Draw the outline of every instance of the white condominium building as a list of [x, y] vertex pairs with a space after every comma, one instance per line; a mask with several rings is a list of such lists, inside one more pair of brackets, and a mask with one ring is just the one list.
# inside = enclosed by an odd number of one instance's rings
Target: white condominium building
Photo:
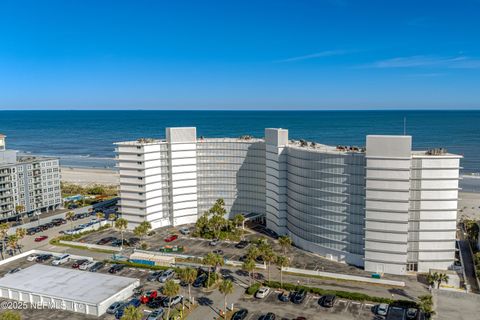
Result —
[[445, 150], [411, 151], [411, 136], [367, 136], [366, 148], [324, 145], [312, 142], [288, 140], [288, 129], [265, 129], [265, 139], [257, 139], [247, 136], [236, 138], [197, 138], [196, 128], [167, 128], [165, 140], [141, 139], [136, 141], [116, 143], [120, 182], [121, 213], [130, 223], [130, 229], [142, 221], [150, 221], [154, 227], [194, 223], [198, 217], [211, 207], [216, 199], [224, 198], [229, 216], [254, 213], [265, 216], [267, 227], [281, 235], [288, 234], [297, 246], [325, 256], [330, 259], [362, 267], [371, 272], [398, 274], [434, 269], [447, 269], [453, 264], [455, 255], [455, 239], [460, 155], [448, 154]]
[[27, 214], [40, 213], [56, 209], [61, 207], [62, 201], [60, 187], [60, 173], [59, 162], [57, 158], [51, 158], [31, 156], [18, 156], [16, 150], [7, 150], [5, 140], [6, 136], [0, 134], [0, 221], [10, 221], [18, 219], [19, 217]]

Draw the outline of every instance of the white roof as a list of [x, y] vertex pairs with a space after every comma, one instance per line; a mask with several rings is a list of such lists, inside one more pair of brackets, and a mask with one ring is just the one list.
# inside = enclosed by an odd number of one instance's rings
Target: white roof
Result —
[[0, 288], [8, 288], [45, 296], [53, 297], [92, 304], [99, 304], [139, 280], [137, 279], [77, 270], [40, 264], [36, 264], [13, 274], [9, 274], [0, 279]]

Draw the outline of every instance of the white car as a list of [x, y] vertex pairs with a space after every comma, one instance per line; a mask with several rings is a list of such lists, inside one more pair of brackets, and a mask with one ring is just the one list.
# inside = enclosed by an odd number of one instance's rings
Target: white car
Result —
[[269, 293], [270, 292], [270, 288], [266, 287], [260, 287], [258, 291], [256, 293], [255, 297], [261, 299], [265, 298]]
[[69, 254], [65, 254], [59, 257], [58, 257], [52, 261], [52, 265], [60, 265], [68, 262], [70, 258], [70, 256]]
[[190, 232], [189, 228], [185, 227], [183, 227], [179, 229], [179, 232], [184, 235], [186, 235], [190, 234]]
[[92, 266], [96, 264], [96, 262], [94, 261], [89, 261], [89, 262], [81, 264], [79, 267], [80, 270], [87, 270], [92, 267]]
[[164, 271], [161, 276], [158, 277], [158, 281], [162, 283], [166, 282], [168, 280], [173, 277], [175, 273], [173, 269], [169, 269], [165, 271]]
[[389, 305], [384, 303], [378, 305], [376, 311], [377, 315], [386, 316], [388, 311]]
[[36, 261], [36, 258], [39, 256], [36, 254], [31, 254], [33, 255], [29, 255], [27, 258], [27, 261], [33, 262], [31, 261]]

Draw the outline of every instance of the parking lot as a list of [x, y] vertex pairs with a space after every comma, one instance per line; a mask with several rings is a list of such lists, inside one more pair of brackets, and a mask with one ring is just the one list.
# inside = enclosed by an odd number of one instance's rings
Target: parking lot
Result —
[[[69, 319], [99, 319], [112, 320], [116, 318], [112, 315], [106, 314], [98, 318], [77, 313], [74, 313], [61, 310], [51, 310], [47, 309], [31, 311], [33, 310], [15, 310], [22, 314], [22, 319], [48, 319], [52, 320]], [[160, 293], [164, 284], [157, 281], [147, 281], [147, 278], [150, 273], [150, 270], [131, 268], [126, 267], [114, 275], [140, 279], [143, 292], [150, 290], [156, 290]], [[5, 265], [0, 266], [0, 278], [6, 275], [8, 271], [17, 268], [27, 268], [30, 266], [40, 262], [31, 261], [27, 261], [27, 258], [21, 258]], [[73, 259], [62, 265], [54, 267], [63, 268], [72, 268], [72, 265], [77, 261]], [[100, 273], [109, 274], [108, 271], [113, 264], [107, 264], [97, 271]], [[140, 307], [146, 316], [152, 310], [142, 303], [141, 307]], [[181, 287], [180, 295], [188, 296], [186, 288]], [[52, 259], [42, 263], [46, 265], [51, 265]], [[199, 289], [192, 288], [192, 293], [194, 292], [201, 291]], [[90, 272], [88, 271], [80, 271], [83, 272]]]
[[350, 301], [342, 299], [336, 299], [334, 306], [330, 308], [323, 307], [318, 303], [320, 296], [308, 295], [301, 304], [295, 304], [291, 302], [283, 302], [278, 299], [279, 291], [272, 290], [265, 299], [247, 298], [243, 298], [234, 306], [237, 308], [245, 308], [250, 311], [246, 320], [256, 320], [262, 315], [272, 311], [277, 317], [277, 319], [294, 319], [297, 317], [302, 316], [308, 319], [338, 319], [346, 320], [350, 319], [355, 320], [377, 319], [373, 311], [374, 306], [373, 304]]

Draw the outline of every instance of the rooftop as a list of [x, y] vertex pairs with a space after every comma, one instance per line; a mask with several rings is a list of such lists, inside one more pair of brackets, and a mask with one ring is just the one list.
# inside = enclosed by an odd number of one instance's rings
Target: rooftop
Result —
[[0, 279], [0, 288], [7, 288], [60, 298], [67, 298], [71, 300], [93, 304], [98, 304], [122, 290], [137, 281], [138, 279], [88, 272], [72, 269], [39, 264], [35, 264], [16, 273], [7, 275]]

